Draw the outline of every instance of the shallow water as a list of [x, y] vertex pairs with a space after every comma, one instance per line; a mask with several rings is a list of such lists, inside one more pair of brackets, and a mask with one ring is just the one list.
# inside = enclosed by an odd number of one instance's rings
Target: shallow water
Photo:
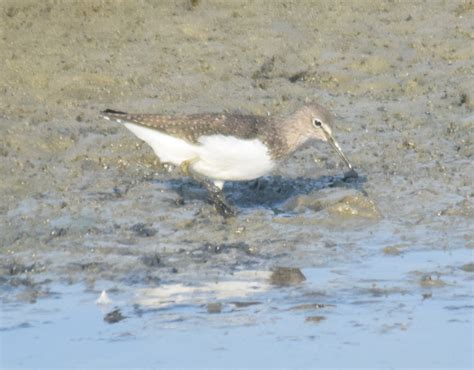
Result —
[[[209, 367], [237, 366], [279, 367], [283, 364], [294, 367], [316, 366], [321, 367], [451, 367], [454, 362], [459, 367], [470, 367], [472, 356], [472, 276], [456, 267], [471, 256], [465, 248], [448, 252], [412, 252], [402, 256], [368, 258], [362, 265], [345, 264], [336, 268], [315, 268], [302, 270], [308, 281], [298, 286], [277, 288], [269, 286], [264, 272], [252, 272], [224, 277], [219, 281], [202, 282], [179, 289], [176, 285], [113, 291], [109, 295], [111, 302], [105, 305], [95, 304], [98, 292], [85, 289], [80, 285], [64, 286], [52, 285], [49, 297], [34, 305], [14, 304], [4, 306], [2, 314], [3, 365], [7, 366], [46, 367], [53, 363], [57, 366], [98, 367], [134, 366], [192, 367], [198, 364]], [[104, 314], [118, 308], [125, 319], [113, 324], [104, 321]], [[440, 271], [429, 286], [423, 286], [420, 273], [434, 270]], [[209, 313], [208, 301], [220, 302], [219, 312]], [[106, 288], [110, 283], [103, 282], [96, 285]]]
[[[1, 367], [233, 366], [278, 367], [474, 367], [473, 217], [473, 93], [472, 4], [463, 1], [418, 3], [368, 2], [230, 2], [224, 1], [55, 3], [3, 1], [1, 5], [2, 26], [0, 92], [0, 231]], [[317, 143], [304, 147], [261, 182], [227, 183], [224, 192], [240, 213], [235, 219], [222, 221], [199, 186], [156, 159], [151, 150], [123, 128], [98, 119], [98, 111], [108, 108], [139, 112], [182, 113], [230, 110], [258, 114], [286, 114], [306, 101], [318, 101], [335, 113], [334, 134], [360, 175], [358, 179], [343, 178], [344, 167], [328, 146]], [[95, 303], [104, 290], [112, 303]]]

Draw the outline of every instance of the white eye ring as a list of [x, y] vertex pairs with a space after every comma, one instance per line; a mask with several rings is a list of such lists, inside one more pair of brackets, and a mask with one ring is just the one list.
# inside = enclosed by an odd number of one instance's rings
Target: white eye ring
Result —
[[320, 127], [322, 126], [322, 122], [320, 120], [316, 119], [313, 121], [313, 125], [316, 127]]

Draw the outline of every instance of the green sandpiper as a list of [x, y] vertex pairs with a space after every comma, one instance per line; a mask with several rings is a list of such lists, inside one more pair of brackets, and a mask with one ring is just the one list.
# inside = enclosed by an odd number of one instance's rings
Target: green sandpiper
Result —
[[100, 113], [102, 117], [122, 124], [139, 138], [149, 144], [161, 162], [179, 166], [185, 175], [190, 176], [205, 186], [218, 212], [225, 217], [233, 216], [235, 212], [226, 201], [222, 191], [225, 181], [242, 181], [256, 179], [272, 171], [279, 162], [287, 157], [309, 140], [318, 140], [329, 143], [348, 167], [351, 177], [358, 177], [353, 167], [334, 138], [331, 129], [332, 117], [328, 110], [318, 104], [312, 103], [302, 107], [289, 116], [276, 118], [264, 116], [224, 113], [203, 113], [183, 115], [133, 114], [108, 109]]

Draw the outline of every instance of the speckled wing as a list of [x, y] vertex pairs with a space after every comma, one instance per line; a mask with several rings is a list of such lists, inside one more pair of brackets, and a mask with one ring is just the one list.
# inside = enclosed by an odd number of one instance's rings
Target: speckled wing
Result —
[[263, 133], [259, 129], [265, 127], [267, 118], [258, 116], [235, 114], [226, 114], [208, 113], [184, 115], [131, 114], [112, 110], [107, 110], [101, 113], [103, 118], [121, 123], [131, 123], [157, 130], [164, 133], [187, 141], [191, 143], [198, 143], [201, 137], [215, 135], [233, 136], [243, 139], [253, 139], [259, 137]]

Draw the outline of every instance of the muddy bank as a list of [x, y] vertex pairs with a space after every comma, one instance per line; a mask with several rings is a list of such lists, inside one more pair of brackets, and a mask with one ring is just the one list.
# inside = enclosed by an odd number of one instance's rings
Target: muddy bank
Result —
[[[124, 3], [119, 6], [106, 2], [71, 4], [5, 2], [1, 11], [4, 24], [2, 82], [1, 159], [2, 173], [2, 240], [5, 269], [33, 275], [50, 271], [69, 270], [74, 263], [101, 265], [141, 270], [141, 254], [198, 248], [208, 243], [242, 242], [273, 257], [290, 248], [319, 250], [325, 237], [338, 244], [333, 227], [352, 228], [351, 218], [360, 228], [384, 218], [400, 225], [399, 238], [413, 234], [402, 227], [435, 228], [454, 239], [464, 240], [472, 215], [472, 86], [469, 18], [473, 8], [462, 2], [433, 6], [428, 9], [420, 5], [320, 3], [245, 4], [185, 1], [174, 4]], [[223, 224], [206, 202], [204, 193], [196, 186], [160, 164], [149, 148], [120, 127], [98, 119], [97, 112], [106, 107], [148, 112], [187, 112], [239, 110], [260, 114], [286, 113], [306, 100], [318, 100], [333, 110], [337, 117], [335, 133], [364, 178], [355, 184], [339, 183], [329, 176], [340, 174], [342, 169], [330, 149], [321, 145], [300, 151], [280, 168], [264, 190], [253, 190], [251, 184], [231, 184], [225, 189], [242, 214], [230, 224]], [[312, 261], [293, 253], [289, 260], [296, 265]], [[354, 212], [346, 200], [365, 210]], [[344, 188], [354, 189], [348, 199]]]

